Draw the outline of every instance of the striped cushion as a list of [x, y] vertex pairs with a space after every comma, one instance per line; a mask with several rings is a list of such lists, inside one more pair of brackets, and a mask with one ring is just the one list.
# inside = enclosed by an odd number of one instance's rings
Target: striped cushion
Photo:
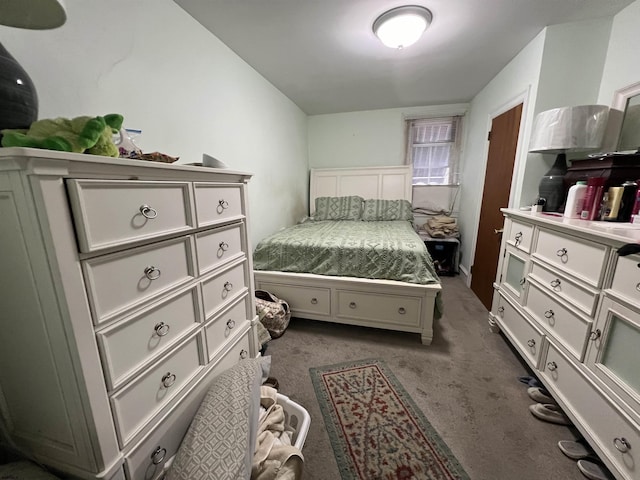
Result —
[[385, 221], [404, 220], [413, 221], [412, 204], [406, 200], [393, 200], [369, 199], [364, 201], [364, 208], [362, 216], [362, 220], [367, 221]]
[[340, 197], [317, 197], [315, 200], [315, 212], [313, 216], [313, 220], [361, 220], [363, 198], [359, 196], [342, 196]]

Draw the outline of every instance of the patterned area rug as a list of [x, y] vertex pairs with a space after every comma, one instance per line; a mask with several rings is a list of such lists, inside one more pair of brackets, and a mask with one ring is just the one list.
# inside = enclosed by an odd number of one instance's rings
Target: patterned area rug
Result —
[[468, 475], [383, 361], [371, 359], [309, 369], [312, 380], [343, 480], [409, 480], [469, 480]]

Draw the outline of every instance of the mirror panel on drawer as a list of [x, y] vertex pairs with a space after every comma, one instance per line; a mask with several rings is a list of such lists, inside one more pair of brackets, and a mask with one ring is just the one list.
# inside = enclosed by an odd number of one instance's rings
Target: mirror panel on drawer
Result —
[[94, 321], [98, 324], [140, 303], [189, 281], [194, 278], [191, 241], [187, 236], [175, 239], [129, 250], [123, 253], [112, 254], [94, 258], [82, 262], [94, 317]]
[[213, 229], [202, 232], [196, 235], [196, 249], [197, 253], [199, 274], [202, 275], [229, 261], [243, 254], [242, 238], [239, 224], [226, 228]]
[[640, 318], [635, 311], [608, 298], [603, 301], [595, 327], [592, 333], [586, 363], [596, 376], [636, 411], [640, 413]]
[[121, 446], [126, 445], [136, 432], [141, 428], [165, 405], [173, 398], [180, 393], [181, 389], [193, 378], [200, 369], [200, 355], [199, 336], [194, 336], [121, 390], [112, 396], [111, 401]]
[[[542, 364], [543, 369], [542, 375], [558, 399], [571, 407], [570, 411], [589, 432], [599, 448], [604, 452], [607, 458], [618, 470], [625, 480], [635, 480], [640, 478], [640, 426], [634, 422], [601, 393], [597, 387], [583, 376], [570, 360], [564, 355], [550, 342], [546, 359]], [[629, 444], [630, 448], [624, 447], [623, 441]]]
[[529, 282], [529, 287], [526, 306], [525, 308], [543, 329], [546, 329], [553, 337], [558, 339], [565, 347], [569, 349], [576, 359], [581, 360], [585, 350], [587, 337], [590, 332], [592, 323], [575, 314], [575, 313], [558, 302], [532, 282]]
[[202, 320], [198, 303], [197, 288], [192, 288], [164, 299], [159, 303], [144, 311], [97, 332], [98, 341], [104, 362], [105, 374], [109, 389], [117, 388], [123, 380], [141, 367], [164, 353], [173, 345], [200, 325]]
[[300, 286], [294, 286], [261, 282], [256, 288], [267, 291], [286, 301], [292, 310], [297, 315], [312, 314], [331, 315], [330, 304], [330, 289], [319, 288]]
[[614, 294], [621, 297], [636, 306], [640, 307], [640, 255], [633, 255], [631, 256], [618, 256], [617, 259], [611, 287]]
[[129, 181], [68, 180], [67, 184], [70, 197], [75, 226], [81, 252], [88, 252], [169, 234], [185, 231], [196, 227], [190, 207], [189, 183]]
[[218, 184], [204, 183], [194, 183], [198, 227], [202, 227], [240, 218], [243, 216], [242, 192], [240, 186], [226, 186]]
[[594, 287], [600, 287], [608, 251], [606, 246], [578, 239], [574, 237], [568, 237], [558, 233], [540, 229], [534, 255], [534, 256], [576, 277]]
[[509, 246], [505, 251], [505, 253], [500, 280], [501, 287], [509, 293], [514, 298], [520, 300], [524, 294], [526, 273], [528, 261], [527, 257], [523, 253], [516, 250]]
[[500, 326], [511, 339], [533, 368], [537, 367], [541, 350], [543, 335], [541, 331], [533, 325], [521, 314], [516, 309], [506, 298], [500, 295], [497, 309], [494, 315]]

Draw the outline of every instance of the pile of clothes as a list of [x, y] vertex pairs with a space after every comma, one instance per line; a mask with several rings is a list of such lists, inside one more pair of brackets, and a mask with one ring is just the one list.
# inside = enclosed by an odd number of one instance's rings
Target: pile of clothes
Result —
[[445, 215], [439, 215], [429, 218], [426, 223], [422, 225], [422, 230], [426, 231], [430, 237], [435, 238], [452, 238], [450, 237], [458, 238], [460, 235], [456, 219]]

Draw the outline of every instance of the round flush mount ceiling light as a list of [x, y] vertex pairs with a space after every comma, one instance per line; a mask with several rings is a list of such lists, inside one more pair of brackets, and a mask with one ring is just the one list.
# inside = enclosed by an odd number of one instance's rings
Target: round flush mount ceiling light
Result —
[[413, 44], [418, 41], [421, 36], [432, 21], [432, 13], [425, 7], [413, 6], [403, 6], [392, 9], [384, 13], [377, 18], [373, 24], [373, 31], [378, 38], [388, 47], [396, 49], [401, 49]]

